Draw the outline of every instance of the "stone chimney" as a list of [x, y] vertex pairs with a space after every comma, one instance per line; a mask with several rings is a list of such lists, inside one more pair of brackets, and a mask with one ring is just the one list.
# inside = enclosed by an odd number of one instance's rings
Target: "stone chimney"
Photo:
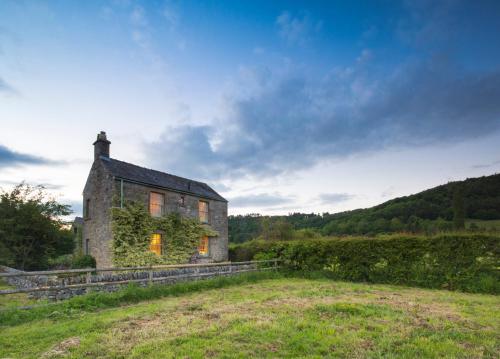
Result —
[[97, 136], [97, 140], [93, 143], [94, 147], [94, 161], [98, 160], [100, 156], [109, 158], [110, 150], [110, 144], [111, 142], [107, 140], [106, 133], [102, 130]]

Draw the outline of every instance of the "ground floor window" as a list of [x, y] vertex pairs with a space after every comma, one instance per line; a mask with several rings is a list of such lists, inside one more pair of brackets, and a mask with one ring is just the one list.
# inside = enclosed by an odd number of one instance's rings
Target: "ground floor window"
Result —
[[209, 240], [208, 236], [203, 236], [202, 238], [201, 236], [200, 242], [198, 247], [198, 251], [200, 255], [208, 255], [208, 248]]
[[159, 233], [153, 233], [151, 236], [150, 245], [149, 247], [151, 252], [156, 253], [154, 254], [161, 255], [162, 253], [162, 235]]

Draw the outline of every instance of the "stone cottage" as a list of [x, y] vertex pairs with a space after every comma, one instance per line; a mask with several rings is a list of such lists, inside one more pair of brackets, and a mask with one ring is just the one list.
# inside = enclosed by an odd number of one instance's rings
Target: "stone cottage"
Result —
[[[204, 183], [158, 171], [110, 158], [110, 142], [107, 138], [105, 132], [100, 132], [97, 136], [97, 140], [93, 143], [94, 149], [94, 160], [83, 191], [83, 221], [82, 244], [83, 252], [96, 258], [98, 268], [112, 267], [112, 251], [111, 246], [113, 237], [110, 211], [112, 206], [123, 206], [126, 201], [142, 202], [149, 210], [151, 216], [160, 216], [173, 212], [177, 212], [184, 216], [198, 218], [201, 223], [207, 224], [219, 234], [214, 237], [201, 237], [197, 251], [192, 258], [197, 262], [215, 262], [228, 260], [228, 231], [227, 210], [228, 202], [208, 185]], [[149, 250], [161, 256], [164, 242], [170, 240], [159, 233], [151, 233]]]

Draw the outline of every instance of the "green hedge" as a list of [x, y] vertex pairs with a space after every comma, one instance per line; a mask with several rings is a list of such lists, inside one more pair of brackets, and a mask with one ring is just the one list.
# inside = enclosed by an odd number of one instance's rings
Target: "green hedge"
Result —
[[284, 267], [289, 270], [308, 271], [324, 271], [332, 278], [341, 280], [396, 284], [464, 291], [500, 294], [500, 288], [500, 236], [473, 234], [449, 234], [429, 237], [402, 235], [379, 238], [333, 238], [298, 241], [251, 241], [230, 248], [230, 260], [237, 261], [270, 258], [280, 258]]

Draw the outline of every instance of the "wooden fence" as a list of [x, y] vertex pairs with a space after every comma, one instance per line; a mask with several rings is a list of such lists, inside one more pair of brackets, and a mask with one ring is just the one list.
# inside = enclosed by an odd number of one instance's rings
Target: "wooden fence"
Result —
[[[56, 284], [46, 285], [36, 285], [24, 287], [14, 284], [17, 288], [11, 289], [0, 290], [0, 295], [19, 293], [25, 293], [59, 291], [83, 288], [114, 286], [124, 285], [130, 283], [136, 283], [152, 285], [155, 282], [173, 282], [182, 280], [199, 279], [224, 275], [231, 275], [248, 272], [275, 270], [279, 270], [278, 259], [271, 260], [250, 261], [238, 262], [223, 262], [217, 263], [195, 264], [161, 265], [156, 266], [97, 268], [76, 269], [26, 272], [27, 271], [18, 271], [7, 273], [0, 273], [0, 278], [5, 278], [7, 281], [12, 283], [12, 278], [33, 277], [42, 277], [49, 282], [49, 278]], [[108, 272], [121, 273], [134, 272], [149, 273], [144, 278], [117, 280], [100, 280], [99, 273], [105, 273]], [[169, 271], [183, 269], [195, 269], [191, 272], [169, 275]], [[85, 280], [81, 283], [71, 284], [70, 277], [82, 277], [85, 276]], [[206, 270], [212, 267], [216, 267], [214, 271]]]

